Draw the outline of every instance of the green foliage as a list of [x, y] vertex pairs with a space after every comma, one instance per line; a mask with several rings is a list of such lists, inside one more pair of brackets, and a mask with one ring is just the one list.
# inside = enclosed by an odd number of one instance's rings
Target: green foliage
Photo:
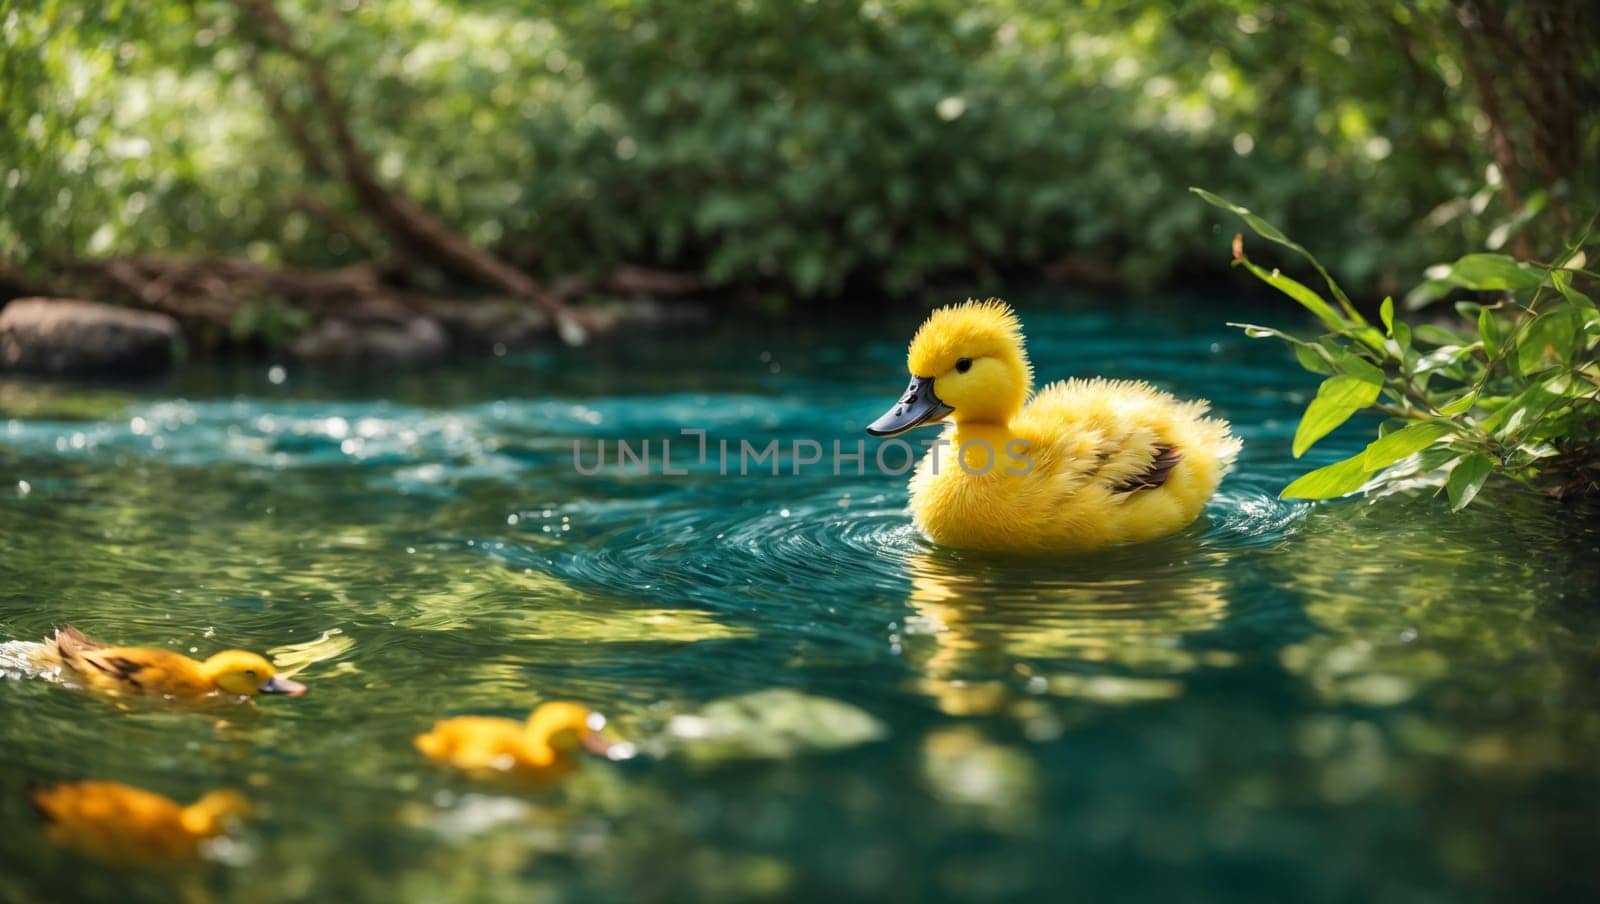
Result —
[[[908, 293], [948, 274], [985, 276], [1072, 259], [1146, 285], [1206, 261], [1210, 224], [1201, 208], [1173, 202], [1191, 181], [1272, 199], [1268, 217], [1341, 251], [1330, 263], [1361, 285], [1497, 233], [1506, 242], [1539, 197], [1511, 204], [1463, 82], [1462, 52], [1438, 25], [1444, 4], [1330, 2], [1303, 9], [1243, 0], [1116, 4], [1020, 3], [1015, 0], [817, 0], [809, 3], [666, 0], [329, 3], [277, 0], [298, 38], [322, 59], [380, 173], [472, 239], [536, 274], [604, 273], [625, 262], [698, 272], [711, 280], [809, 296], [861, 285]], [[305, 80], [281, 54], [263, 53], [231, 2], [208, 0], [91, 3], [1, 0], [0, 256], [39, 267], [65, 256], [158, 252], [243, 254], [267, 264], [345, 265], [372, 253], [317, 209], [360, 224], [364, 216], [337, 177], [307, 163], [286, 132], [293, 122], [316, 126]], [[1600, 133], [1592, 115], [1578, 125], [1578, 143], [1593, 148]]]
[[268, 347], [280, 346], [286, 344], [312, 325], [311, 315], [304, 310], [266, 302], [244, 304], [234, 314], [229, 324], [230, 338], [237, 344], [259, 343]]
[[1392, 298], [1380, 305], [1381, 330], [1366, 323], [1334, 280], [1308, 252], [1260, 217], [1211, 193], [1195, 189], [1202, 199], [1239, 216], [1255, 233], [1310, 260], [1341, 308], [1337, 310], [1316, 291], [1252, 263], [1236, 239], [1235, 262], [1302, 305], [1326, 330], [1317, 337], [1301, 337], [1267, 327], [1241, 325], [1251, 337], [1274, 337], [1290, 343], [1307, 370], [1329, 375], [1306, 410], [1293, 441], [1296, 458], [1358, 411], [1386, 414], [1379, 436], [1359, 454], [1305, 474], [1282, 491], [1287, 498], [1324, 499], [1426, 477], [1443, 483], [1453, 510], [1470, 504], [1491, 474], [1499, 474], [1540, 485], [1556, 494], [1595, 490], [1600, 480], [1600, 316], [1590, 294], [1596, 282], [1580, 241], [1550, 265], [1521, 263], [1503, 255], [1478, 253], [1432, 269], [1425, 292], [1412, 292], [1411, 299], [1439, 300], [1438, 284], [1488, 295], [1484, 302], [1460, 301], [1455, 319], [1413, 326], [1397, 317]]

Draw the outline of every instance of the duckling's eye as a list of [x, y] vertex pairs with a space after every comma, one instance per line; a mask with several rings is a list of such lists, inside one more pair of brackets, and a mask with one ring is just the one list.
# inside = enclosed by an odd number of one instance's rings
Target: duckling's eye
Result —
[[955, 364], [955, 369], [960, 373], [965, 373], [969, 371], [972, 365], [972, 359], [964, 357], [959, 359]]
[[252, 669], [248, 669], [243, 672], [244, 676], [250, 679], [255, 679], [257, 675], [256, 671]]

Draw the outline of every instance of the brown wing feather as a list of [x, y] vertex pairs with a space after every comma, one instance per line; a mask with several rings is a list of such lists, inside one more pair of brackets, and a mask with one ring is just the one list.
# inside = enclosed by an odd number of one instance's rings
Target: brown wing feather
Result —
[[153, 668], [148, 664], [137, 662], [126, 657], [109, 654], [92, 653], [82, 657], [82, 661], [111, 679], [130, 685], [136, 689], [143, 690], [148, 682], [146, 673]]
[[1175, 467], [1182, 459], [1182, 453], [1172, 446], [1157, 446], [1155, 457], [1150, 468], [1140, 474], [1114, 486], [1112, 491], [1120, 493], [1160, 487], [1166, 483]]
[[105, 644], [92, 640], [76, 628], [69, 625], [62, 625], [57, 628], [54, 636], [48, 643], [56, 648], [58, 653], [64, 656], [70, 651], [75, 652], [85, 652], [105, 648]]
[[82, 660], [97, 673], [102, 682], [121, 688], [130, 688], [141, 692], [185, 696], [201, 695], [213, 689], [195, 674], [192, 663], [180, 655], [165, 650], [141, 648], [108, 648], [87, 653]]
[[144, 692], [181, 693], [201, 692], [205, 690], [183, 667], [183, 657], [163, 650], [108, 646], [93, 640], [70, 626], [62, 626], [57, 632], [50, 644], [64, 665], [91, 683], [109, 688], [118, 687]]
[[104, 649], [105, 645], [91, 639], [75, 628], [69, 625], [64, 625], [57, 628], [54, 636], [46, 642], [46, 654], [51, 655], [62, 664], [76, 671], [82, 671], [84, 667], [83, 656], [97, 650]]

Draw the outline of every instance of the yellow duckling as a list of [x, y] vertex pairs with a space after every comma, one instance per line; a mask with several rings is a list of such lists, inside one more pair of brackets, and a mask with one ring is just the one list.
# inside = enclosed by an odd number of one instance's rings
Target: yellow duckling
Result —
[[187, 807], [159, 794], [115, 782], [87, 781], [62, 784], [32, 792], [32, 802], [46, 823], [46, 835], [52, 843], [116, 865], [153, 865], [197, 860], [201, 857], [203, 843], [224, 834], [230, 822], [248, 815], [249, 804], [239, 793], [229, 790], [212, 791]]
[[300, 696], [306, 693], [306, 686], [277, 674], [276, 668], [262, 655], [239, 650], [225, 650], [201, 662], [165, 649], [109, 646], [96, 642], [70, 626], [63, 626], [44, 644], [41, 659], [58, 663], [93, 689], [114, 693], [141, 694], [195, 700], [215, 694], [254, 696], [259, 693]]
[[1033, 378], [1019, 320], [1007, 303], [992, 298], [934, 310], [910, 343], [907, 365], [913, 377], [902, 401], [867, 428], [872, 435], [888, 437], [950, 417], [954, 423], [929, 450], [909, 482], [915, 524], [935, 542], [951, 546], [997, 550], [1055, 550], [1148, 540], [1178, 531], [1197, 517], [1241, 446], [1224, 420], [1205, 417], [1208, 402], [1182, 402], [1142, 382], [1073, 379], [1048, 385], [1028, 400]]
[[418, 750], [431, 759], [468, 772], [483, 774], [501, 773], [541, 781], [555, 780], [577, 767], [580, 748], [603, 756], [611, 746], [600, 734], [606, 723], [605, 717], [577, 703], [557, 701], [542, 704], [534, 710], [526, 722], [493, 717], [457, 717], [436, 722], [431, 731], [416, 736], [414, 743]]

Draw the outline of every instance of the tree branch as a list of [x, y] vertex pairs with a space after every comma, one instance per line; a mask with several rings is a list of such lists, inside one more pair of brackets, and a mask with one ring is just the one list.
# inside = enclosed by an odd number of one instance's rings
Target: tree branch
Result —
[[313, 104], [330, 138], [337, 171], [362, 208], [397, 245], [451, 271], [540, 306], [555, 321], [565, 342], [580, 343], [594, 326], [593, 320], [570, 309], [556, 293], [549, 291], [525, 273], [486, 250], [476, 246], [397, 189], [386, 187], [377, 175], [372, 159], [354, 135], [348, 110], [332, 86], [323, 62], [302, 46], [270, 0], [234, 0], [239, 9], [271, 46], [295, 61], [310, 88]]

